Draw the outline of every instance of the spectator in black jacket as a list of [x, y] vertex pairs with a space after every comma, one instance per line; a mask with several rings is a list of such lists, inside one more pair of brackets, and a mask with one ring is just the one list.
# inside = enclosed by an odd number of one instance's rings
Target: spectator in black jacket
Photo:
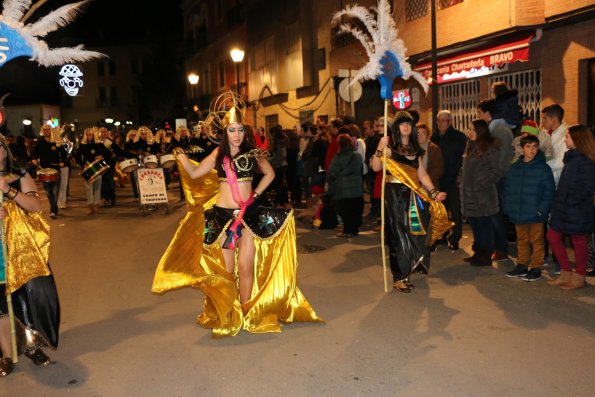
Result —
[[459, 242], [462, 236], [462, 222], [460, 193], [457, 184], [457, 178], [462, 165], [462, 157], [465, 150], [467, 139], [465, 135], [460, 131], [455, 129], [452, 124], [452, 114], [447, 110], [441, 110], [437, 116], [437, 131], [431, 136], [431, 141], [440, 147], [444, 164], [443, 173], [439, 183], [440, 189], [448, 195], [444, 203], [449, 213], [449, 218], [453, 221], [455, 225], [448, 239], [448, 244], [450, 250], [459, 250]]

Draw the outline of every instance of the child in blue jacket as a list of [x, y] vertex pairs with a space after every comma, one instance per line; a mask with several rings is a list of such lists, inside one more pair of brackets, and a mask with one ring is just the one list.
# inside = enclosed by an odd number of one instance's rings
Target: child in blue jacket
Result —
[[518, 253], [517, 264], [513, 270], [507, 273], [507, 277], [521, 277], [526, 281], [535, 281], [541, 279], [541, 268], [544, 262], [545, 244], [543, 225], [547, 220], [555, 194], [555, 183], [551, 168], [547, 165], [544, 153], [539, 150], [539, 139], [534, 135], [529, 134], [521, 139], [520, 143], [523, 154], [511, 167], [507, 174], [503, 200], [503, 208], [510, 221], [515, 224], [517, 239], [517, 249]]

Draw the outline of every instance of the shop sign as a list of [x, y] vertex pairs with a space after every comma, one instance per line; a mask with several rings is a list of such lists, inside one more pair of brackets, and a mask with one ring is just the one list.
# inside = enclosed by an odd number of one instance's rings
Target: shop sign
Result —
[[[461, 54], [445, 59], [440, 59], [437, 66], [438, 78], [438, 83], [445, 83], [464, 79], [468, 79], [506, 71], [508, 63], [519, 62], [524, 62], [529, 60], [529, 43], [532, 37], [532, 35], [524, 39], [514, 42], [469, 53]], [[431, 62], [426, 62], [415, 67], [414, 69], [422, 74], [428, 82], [432, 83], [432, 77]]]

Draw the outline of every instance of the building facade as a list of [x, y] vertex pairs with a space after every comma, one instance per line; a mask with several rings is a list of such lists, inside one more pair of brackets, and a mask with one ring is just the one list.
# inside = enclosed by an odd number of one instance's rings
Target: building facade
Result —
[[[430, 80], [439, 97], [439, 107], [451, 110], [457, 127], [464, 130], [475, 117], [475, 108], [479, 100], [490, 97], [490, 85], [496, 81], [506, 81], [510, 87], [519, 90], [520, 103], [527, 117], [540, 121], [540, 109], [556, 102], [566, 109], [565, 121], [595, 124], [595, 23], [595, 6], [591, 0], [396, 0], [391, 2], [400, 37], [405, 41], [411, 66]], [[318, 115], [330, 119], [343, 115], [355, 115], [359, 122], [383, 114], [378, 82], [362, 82], [360, 98], [353, 105], [339, 94], [340, 83], [367, 62], [367, 54], [356, 39], [339, 33], [337, 27], [331, 25], [332, 15], [350, 3], [339, 0], [282, 2], [267, 0], [186, 0], [184, 6], [186, 57], [186, 71], [197, 71], [201, 79], [196, 86], [188, 84], [187, 93], [204, 113], [216, 93], [236, 88], [236, 66], [230, 58], [229, 50], [234, 47], [243, 48], [246, 55], [239, 68], [240, 90], [250, 103], [249, 121], [258, 127], [280, 124], [287, 129], [300, 122], [314, 120]], [[398, 80], [393, 88], [411, 88], [414, 108], [419, 110], [423, 121], [431, 124], [431, 92], [426, 96], [417, 82]], [[438, 77], [434, 78], [431, 74], [431, 23], [430, 12], [432, 1], [436, 3]], [[358, 5], [375, 6], [377, 1], [361, 0]]]
[[[507, 2], [482, 0], [437, 0], [436, 31], [438, 55], [439, 107], [449, 109], [455, 116], [455, 123], [461, 129], [466, 129], [475, 115], [475, 106], [479, 100], [490, 97], [490, 86], [495, 81], [506, 81], [510, 87], [519, 90], [521, 104], [526, 116], [540, 123], [540, 109], [556, 102], [566, 110], [565, 119], [568, 123], [582, 123], [594, 125], [593, 76], [595, 54], [595, 4], [590, 0], [512, 0]], [[395, 4], [400, 35], [408, 46], [411, 62], [415, 69], [432, 78], [428, 67], [431, 48], [431, 33], [430, 0], [398, 0]], [[431, 117], [431, 96], [422, 97], [419, 105], [425, 118]]]

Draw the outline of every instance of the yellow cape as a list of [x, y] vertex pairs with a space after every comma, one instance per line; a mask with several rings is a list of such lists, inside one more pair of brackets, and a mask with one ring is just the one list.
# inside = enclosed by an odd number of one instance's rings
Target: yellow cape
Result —
[[3, 201], [3, 206], [7, 212], [4, 221], [4, 227], [7, 245], [7, 256], [6, 271], [7, 293], [13, 293], [30, 280], [40, 276], [49, 276], [51, 272], [48, 266], [50, 240], [49, 235], [49, 226], [39, 212], [28, 213], [21, 208], [12, 200]]
[[433, 245], [435, 241], [442, 238], [443, 235], [453, 227], [453, 223], [448, 218], [447, 211], [442, 203], [431, 199], [424, 187], [420, 184], [416, 169], [400, 163], [387, 157], [386, 162], [386, 168], [391, 174], [417, 194], [419, 195], [421, 199], [430, 204], [429, 213], [430, 211], [430, 233], [428, 236], [428, 246]]
[[219, 242], [215, 243], [208, 247], [203, 245], [204, 237], [204, 210], [214, 205], [218, 192], [218, 184], [217, 173], [213, 171], [202, 178], [192, 180], [178, 161], [182, 184], [189, 207], [189, 212], [182, 221], [169, 246], [158, 264], [152, 288], [154, 293], [161, 293], [174, 289], [187, 286], [200, 288], [205, 295], [203, 311], [198, 317], [197, 322], [204, 327], [213, 329], [213, 337], [234, 336], [242, 329], [255, 333], [264, 332], [280, 332], [281, 328], [280, 323], [290, 323], [296, 321], [307, 321], [318, 322], [322, 321], [316, 314], [297, 286], [297, 266], [296, 239], [294, 218], [292, 214], [274, 237], [266, 239], [255, 238], [256, 253], [255, 260], [255, 277], [251, 300], [241, 307], [236, 278], [226, 271]]

